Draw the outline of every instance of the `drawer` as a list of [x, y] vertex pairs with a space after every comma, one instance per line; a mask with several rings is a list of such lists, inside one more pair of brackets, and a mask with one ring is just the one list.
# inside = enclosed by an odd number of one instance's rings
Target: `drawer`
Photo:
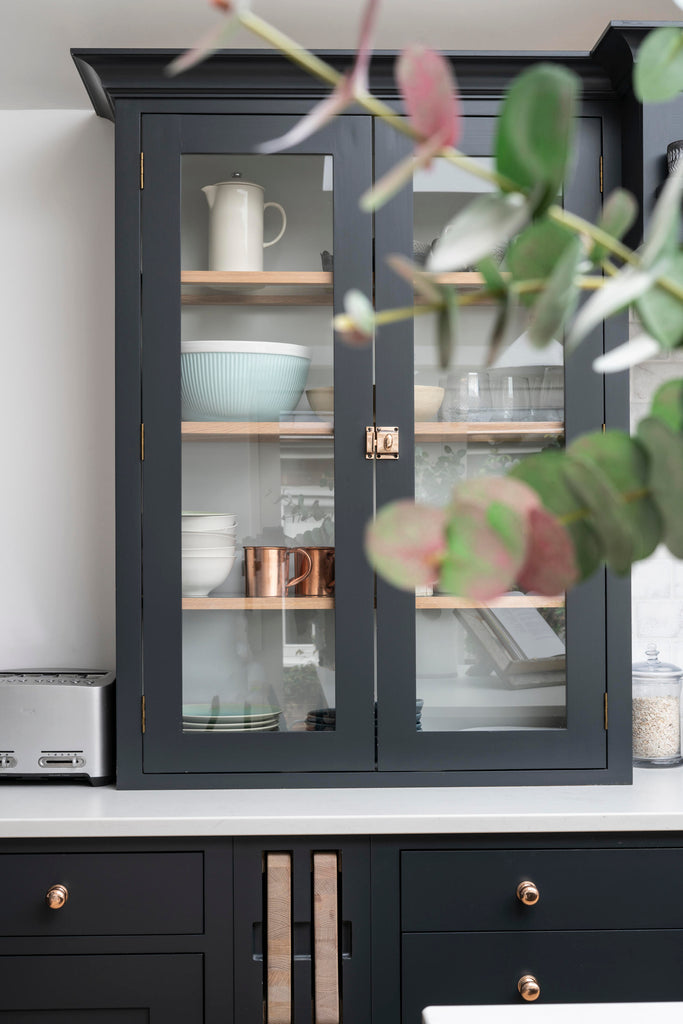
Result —
[[[614, 850], [404, 851], [401, 856], [401, 907], [403, 931], [448, 931], [640, 928], [683, 928], [683, 849], [627, 849]], [[534, 906], [525, 906], [516, 896], [517, 885], [524, 880], [533, 881], [541, 895]]]
[[539, 932], [516, 935], [509, 933], [450, 934], [446, 933], [405, 934], [402, 938], [402, 1024], [420, 1024], [422, 1008], [429, 1005], [516, 1004], [525, 1005], [517, 989], [517, 981], [526, 974], [534, 975], [540, 987], [538, 1003], [603, 1003], [677, 1001], [683, 999], [683, 976], [680, 969], [683, 956], [683, 930], [663, 932]]
[[[73, 854], [47, 853], [20, 855], [14, 854], [0, 855], [3, 889], [0, 917], [3, 936], [43, 936], [143, 934], [194, 934], [203, 932], [203, 856], [202, 852], [142, 853], [117, 853]], [[56, 884], [64, 885], [68, 891], [66, 903], [59, 909], [50, 909], [46, 902], [46, 892]]]

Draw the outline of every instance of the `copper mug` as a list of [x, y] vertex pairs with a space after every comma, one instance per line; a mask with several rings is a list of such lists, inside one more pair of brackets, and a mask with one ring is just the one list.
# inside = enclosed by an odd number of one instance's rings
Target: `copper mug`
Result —
[[308, 547], [298, 549], [295, 558], [295, 573], [302, 572], [305, 562], [304, 555], [308, 555], [311, 563], [310, 572], [302, 578], [296, 587], [295, 595], [310, 597], [334, 597], [335, 577], [335, 547]]
[[[312, 560], [305, 549], [301, 548], [292, 549], [280, 546], [244, 546], [245, 561], [246, 597], [285, 597], [288, 590], [307, 579], [312, 569]], [[296, 569], [294, 575], [289, 579], [289, 564], [291, 554], [302, 560], [296, 564], [302, 567]]]

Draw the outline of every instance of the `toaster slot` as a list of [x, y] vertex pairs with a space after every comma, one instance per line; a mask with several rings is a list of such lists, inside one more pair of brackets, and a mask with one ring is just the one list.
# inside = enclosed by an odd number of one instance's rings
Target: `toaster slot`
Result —
[[57, 766], [76, 768], [80, 768], [84, 766], [86, 762], [82, 751], [73, 751], [69, 752], [59, 751], [42, 751], [38, 763], [40, 767]]

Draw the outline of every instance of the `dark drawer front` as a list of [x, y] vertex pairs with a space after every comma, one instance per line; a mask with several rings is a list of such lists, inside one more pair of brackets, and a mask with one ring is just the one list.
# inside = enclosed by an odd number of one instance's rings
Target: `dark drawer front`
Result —
[[[4, 937], [15, 936], [150, 934], [191, 934], [203, 932], [203, 856], [201, 852], [174, 853], [55, 854], [1, 855], [0, 862], [4, 890], [0, 917]], [[61, 909], [49, 909], [45, 899], [48, 889], [55, 884], [65, 885], [69, 897]]]
[[[683, 928], [683, 849], [619, 849], [615, 850], [477, 851], [405, 851], [402, 855], [402, 931], [518, 930], [640, 928]], [[516, 896], [517, 885], [523, 880], [533, 881], [541, 893], [535, 906], [524, 906]]]
[[504, 933], [474, 934], [405, 934], [402, 941], [402, 1024], [420, 1024], [422, 1008], [429, 1005], [485, 1004], [523, 1003], [516, 983], [525, 974], [533, 974], [540, 986], [539, 1003], [678, 1001], [683, 999], [683, 977], [680, 967], [683, 955], [683, 931], [664, 932], [620, 932], [528, 933], [521, 936]]

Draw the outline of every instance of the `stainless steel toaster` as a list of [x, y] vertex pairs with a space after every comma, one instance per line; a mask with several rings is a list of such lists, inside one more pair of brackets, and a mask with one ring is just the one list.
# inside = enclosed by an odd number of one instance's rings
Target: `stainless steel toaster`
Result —
[[24, 780], [58, 780], [75, 779], [101, 785], [114, 780], [114, 672], [60, 669], [56, 670], [21, 670], [0, 672], [0, 779]]

